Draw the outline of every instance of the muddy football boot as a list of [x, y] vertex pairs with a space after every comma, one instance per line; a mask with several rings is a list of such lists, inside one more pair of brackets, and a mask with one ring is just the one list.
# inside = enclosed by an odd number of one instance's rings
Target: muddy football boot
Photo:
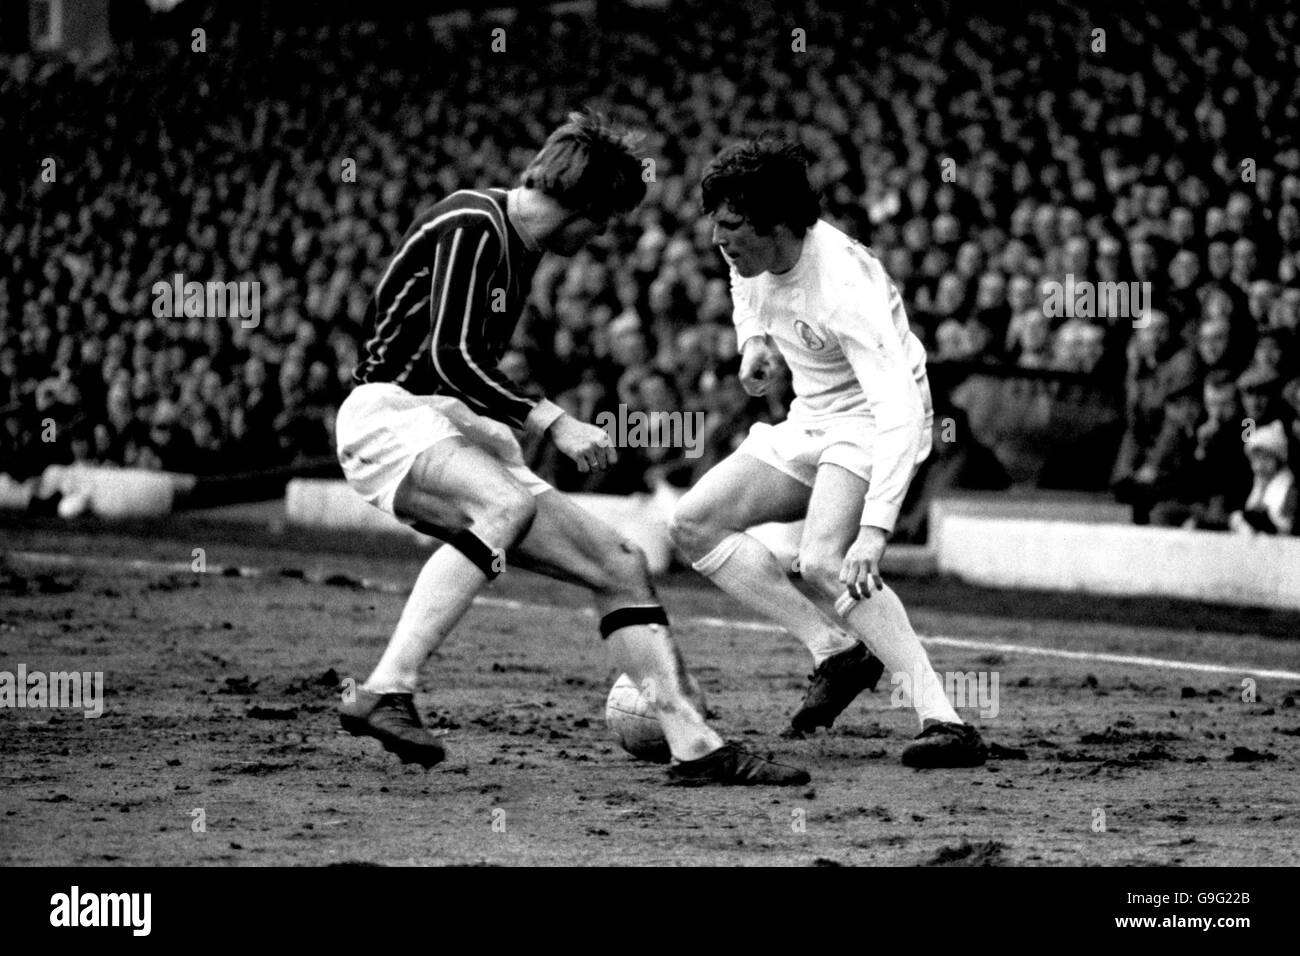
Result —
[[790, 728], [786, 735], [797, 737], [811, 733], [818, 727], [831, 727], [837, 716], [864, 690], [875, 690], [884, 669], [883, 663], [871, 653], [863, 642], [859, 641], [851, 647], [824, 660], [809, 678], [811, 683], [798, 712], [792, 717]]
[[917, 768], [949, 768], [972, 767], [982, 765], [987, 757], [987, 748], [977, 730], [968, 724], [926, 720], [920, 734], [902, 751], [901, 760], [904, 765]]
[[760, 785], [793, 786], [808, 784], [810, 777], [806, 771], [747, 752], [735, 742], [729, 742], [709, 754], [696, 760], [679, 762], [668, 770], [669, 782], [685, 785]]
[[444, 759], [445, 751], [442, 745], [423, 725], [415, 709], [412, 693], [394, 693], [376, 694], [357, 687], [354, 702], [340, 704], [340, 722], [344, 730], [356, 736], [370, 736], [380, 741], [384, 749], [397, 755], [403, 764], [418, 763], [428, 769]]

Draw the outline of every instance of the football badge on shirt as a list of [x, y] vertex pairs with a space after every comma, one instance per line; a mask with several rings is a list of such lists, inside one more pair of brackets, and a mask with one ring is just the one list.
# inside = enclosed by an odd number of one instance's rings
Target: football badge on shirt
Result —
[[825, 347], [825, 343], [812, 329], [807, 322], [800, 320], [796, 320], [795, 325], [795, 329], [804, 345], [811, 350], [816, 351], [823, 349]]

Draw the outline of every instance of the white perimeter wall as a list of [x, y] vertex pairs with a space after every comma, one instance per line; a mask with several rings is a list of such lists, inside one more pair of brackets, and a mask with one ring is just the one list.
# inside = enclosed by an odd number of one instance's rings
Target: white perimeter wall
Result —
[[940, 571], [985, 586], [1076, 591], [1101, 595], [1164, 596], [1227, 604], [1300, 609], [1300, 538], [1244, 535], [1125, 525], [1015, 519], [957, 514], [932, 516], [931, 539]]

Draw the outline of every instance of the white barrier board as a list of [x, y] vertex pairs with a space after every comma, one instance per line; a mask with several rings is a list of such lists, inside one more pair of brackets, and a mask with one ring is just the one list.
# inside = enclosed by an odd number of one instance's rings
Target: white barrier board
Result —
[[949, 514], [931, 526], [939, 571], [980, 585], [1132, 596], [1150, 595], [1225, 604], [1300, 609], [1300, 538], [1234, 534], [1125, 525], [1008, 519]]

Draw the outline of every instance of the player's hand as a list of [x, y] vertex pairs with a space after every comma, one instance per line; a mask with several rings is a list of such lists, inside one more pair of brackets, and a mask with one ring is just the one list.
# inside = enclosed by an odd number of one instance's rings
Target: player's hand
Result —
[[840, 573], [839, 580], [846, 585], [849, 595], [857, 600], [871, 597], [872, 584], [876, 590], [884, 590], [879, 568], [886, 546], [887, 533], [882, 529], [864, 525], [845, 556]]
[[745, 344], [740, 364], [739, 379], [746, 393], [752, 396], [762, 396], [770, 386], [777, 370], [779, 358], [775, 349], [766, 338], [750, 338]]
[[549, 428], [547, 433], [559, 451], [573, 461], [580, 472], [601, 471], [618, 460], [610, 435], [600, 427], [584, 423], [566, 413], [555, 420]]

